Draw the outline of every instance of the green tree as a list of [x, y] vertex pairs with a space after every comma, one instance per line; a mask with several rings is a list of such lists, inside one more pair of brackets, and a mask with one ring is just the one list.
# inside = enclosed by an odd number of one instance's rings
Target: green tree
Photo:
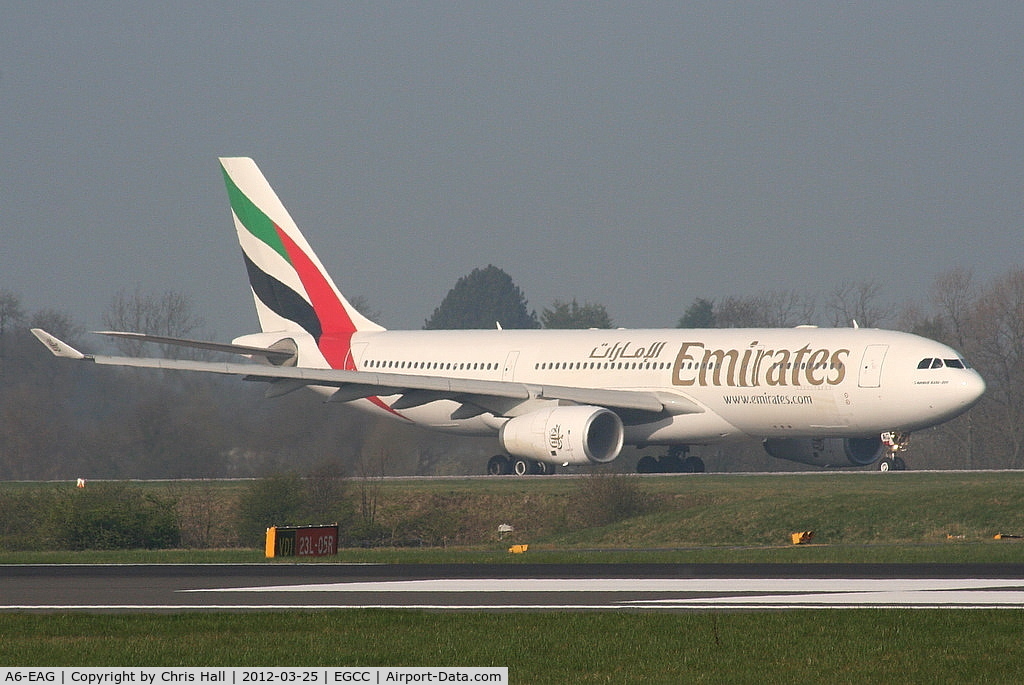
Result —
[[303, 514], [307, 509], [307, 499], [302, 479], [294, 473], [272, 475], [252, 482], [240, 498], [239, 507], [239, 533], [243, 544], [257, 546], [268, 527], [309, 524], [303, 520]]
[[539, 328], [536, 312], [527, 310], [527, 302], [522, 292], [513, 282], [510, 276], [498, 267], [491, 265], [483, 269], [476, 268], [468, 275], [460, 278], [424, 325], [424, 329], [489, 329], [499, 325], [503, 328], [516, 329]]
[[609, 329], [613, 327], [613, 323], [604, 306], [599, 304], [587, 303], [581, 306], [574, 298], [571, 303], [556, 299], [549, 308], [544, 309], [540, 318], [543, 328], [550, 329], [588, 329], [592, 328]]
[[677, 324], [677, 328], [712, 328], [716, 326], [716, 321], [713, 301], [702, 298], [697, 298], [688, 308]]

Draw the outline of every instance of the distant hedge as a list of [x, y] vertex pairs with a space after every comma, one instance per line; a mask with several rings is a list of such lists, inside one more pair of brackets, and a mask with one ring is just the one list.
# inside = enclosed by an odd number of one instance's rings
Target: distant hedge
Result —
[[23, 551], [261, 547], [268, 526], [337, 524], [342, 547], [486, 545], [505, 543], [498, 531], [498, 524], [514, 524], [517, 536], [535, 540], [548, 535], [609, 525], [657, 511], [667, 500], [652, 495], [637, 478], [612, 474], [596, 474], [566, 481], [556, 492], [545, 494], [533, 491], [546, 481], [528, 482], [510, 491], [500, 480], [471, 489], [382, 489], [380, 480], [349, 480], [328, 469], [305, 477], [290, 472], [225, 486], [203, 481], [154, 483], [120, 482], [91, 482], [85, 487], [43, 484], [7, 484], [0, 491], [0, 551]]
[[62, 487], [52, 489], [30, 489], [9, 491], [0, 501], [0, 548], [10, 550], [159, 549], [179, 547], [180, 530], [173, 499], [136, 486], [118, 483], [100, 483], [84, 488]]

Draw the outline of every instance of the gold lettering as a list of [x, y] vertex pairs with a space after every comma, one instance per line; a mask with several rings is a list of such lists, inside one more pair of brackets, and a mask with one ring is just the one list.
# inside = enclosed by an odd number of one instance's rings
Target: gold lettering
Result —
[[835, 351], [832, 355], [830, 360], [832, 368], [836, 371], [836, 375], [834, 379], [830, 378], [826, 381], [831, 385], [838, 385], [844, 380], [846, 371], [845, 357], [850, 354], [850, 350], [846, 349], [841, 349]]
[[[823, 348], [814, 350], [808, 345], [795, 350], [780, 349], [768, 351], [757, 346], [759, 342], [753, 341], [747, 349], [712, 349], [699, 342], [682, 342], [672, 366], [672, 384], [679, 386], [702, 386], [757, 387], [763, 384], [771, 386], [837, 385], [844, 380], [846, 373], [846, 362], [851, 350], [843, 349], [832, 351]], [[652, 354], [660, 354], [659, 343], [645, 349], [641, 347], [634, 352], [630, 351], [630, 343], [613, 345], [606, 356], [613, 358], [649, 358]]]
[[[749, 348], [744, 351], [738, 375], [738, 385], [741, 387], [748, 387], [748, 367], [751, 355], [752, 349]], [[755, 341], [752, 345], [756, 345]]]
[[[712, 384], [716, 386], [726, 385], [729, 386], [735, 386], [735, 368], [738, 360], [739, 354], [738, 350], [706, 350], [704, 356], [705, 367], [712, 371]], [[702, 370], [701, 385], [706, 385], [703, 371]], [[725, 367], [726, 359], [730, 360], [729, 361], [727, 370]], [[724, 370], [725, 374], [724, 383], [722, 375]]]
[[766, 384], [772, 386], [783, 386], [787, 385], [786, 378], [787, 365], [790, 358], [790, 352], [787, 350], [779, 350], [774, 353], [776, 361], [769, 367], [766, 376]]
[[688, 349], [692, 346], [703, 350], [703, 345], [699, 343], [695, 343], [683, 342], [673, 365], [673, 371], [672, 382], [674, 385], [687, 386], [692, 386], [695, 382], [695, 378], [683, 378], [682, 373], [686, 362], [694, 362], [696, 358], [688, 354]]
[[753, 379], [752, 386], [759, 386], [761, 383], [762, 374], [761, 371], [761, 365], [764, 360], [773, 356], [774, 354], [774, 350], [767, 350], [759, 349], [757, 352], [752, 375]]

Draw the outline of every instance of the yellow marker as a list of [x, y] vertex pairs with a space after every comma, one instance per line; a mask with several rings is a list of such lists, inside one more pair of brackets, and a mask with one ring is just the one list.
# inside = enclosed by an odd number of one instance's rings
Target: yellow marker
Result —
[[276, 527], [271, 527], [266, 530], [265, 555], [267, 558], [271, 558], [275, 557], [276, 541]]

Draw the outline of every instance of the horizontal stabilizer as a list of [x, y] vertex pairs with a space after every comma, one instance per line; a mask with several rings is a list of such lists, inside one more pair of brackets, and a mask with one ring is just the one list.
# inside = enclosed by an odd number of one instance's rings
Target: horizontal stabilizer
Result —
[[280, 349], [204, 341], [138, 333], [134, 332], [110, 331], [94, 331], [96, 334], [158, 344], [172, 345], [232, 354], [263, 356], [273, 363], [283, 363], [294, 356], [294, 351], [284, 349]]

